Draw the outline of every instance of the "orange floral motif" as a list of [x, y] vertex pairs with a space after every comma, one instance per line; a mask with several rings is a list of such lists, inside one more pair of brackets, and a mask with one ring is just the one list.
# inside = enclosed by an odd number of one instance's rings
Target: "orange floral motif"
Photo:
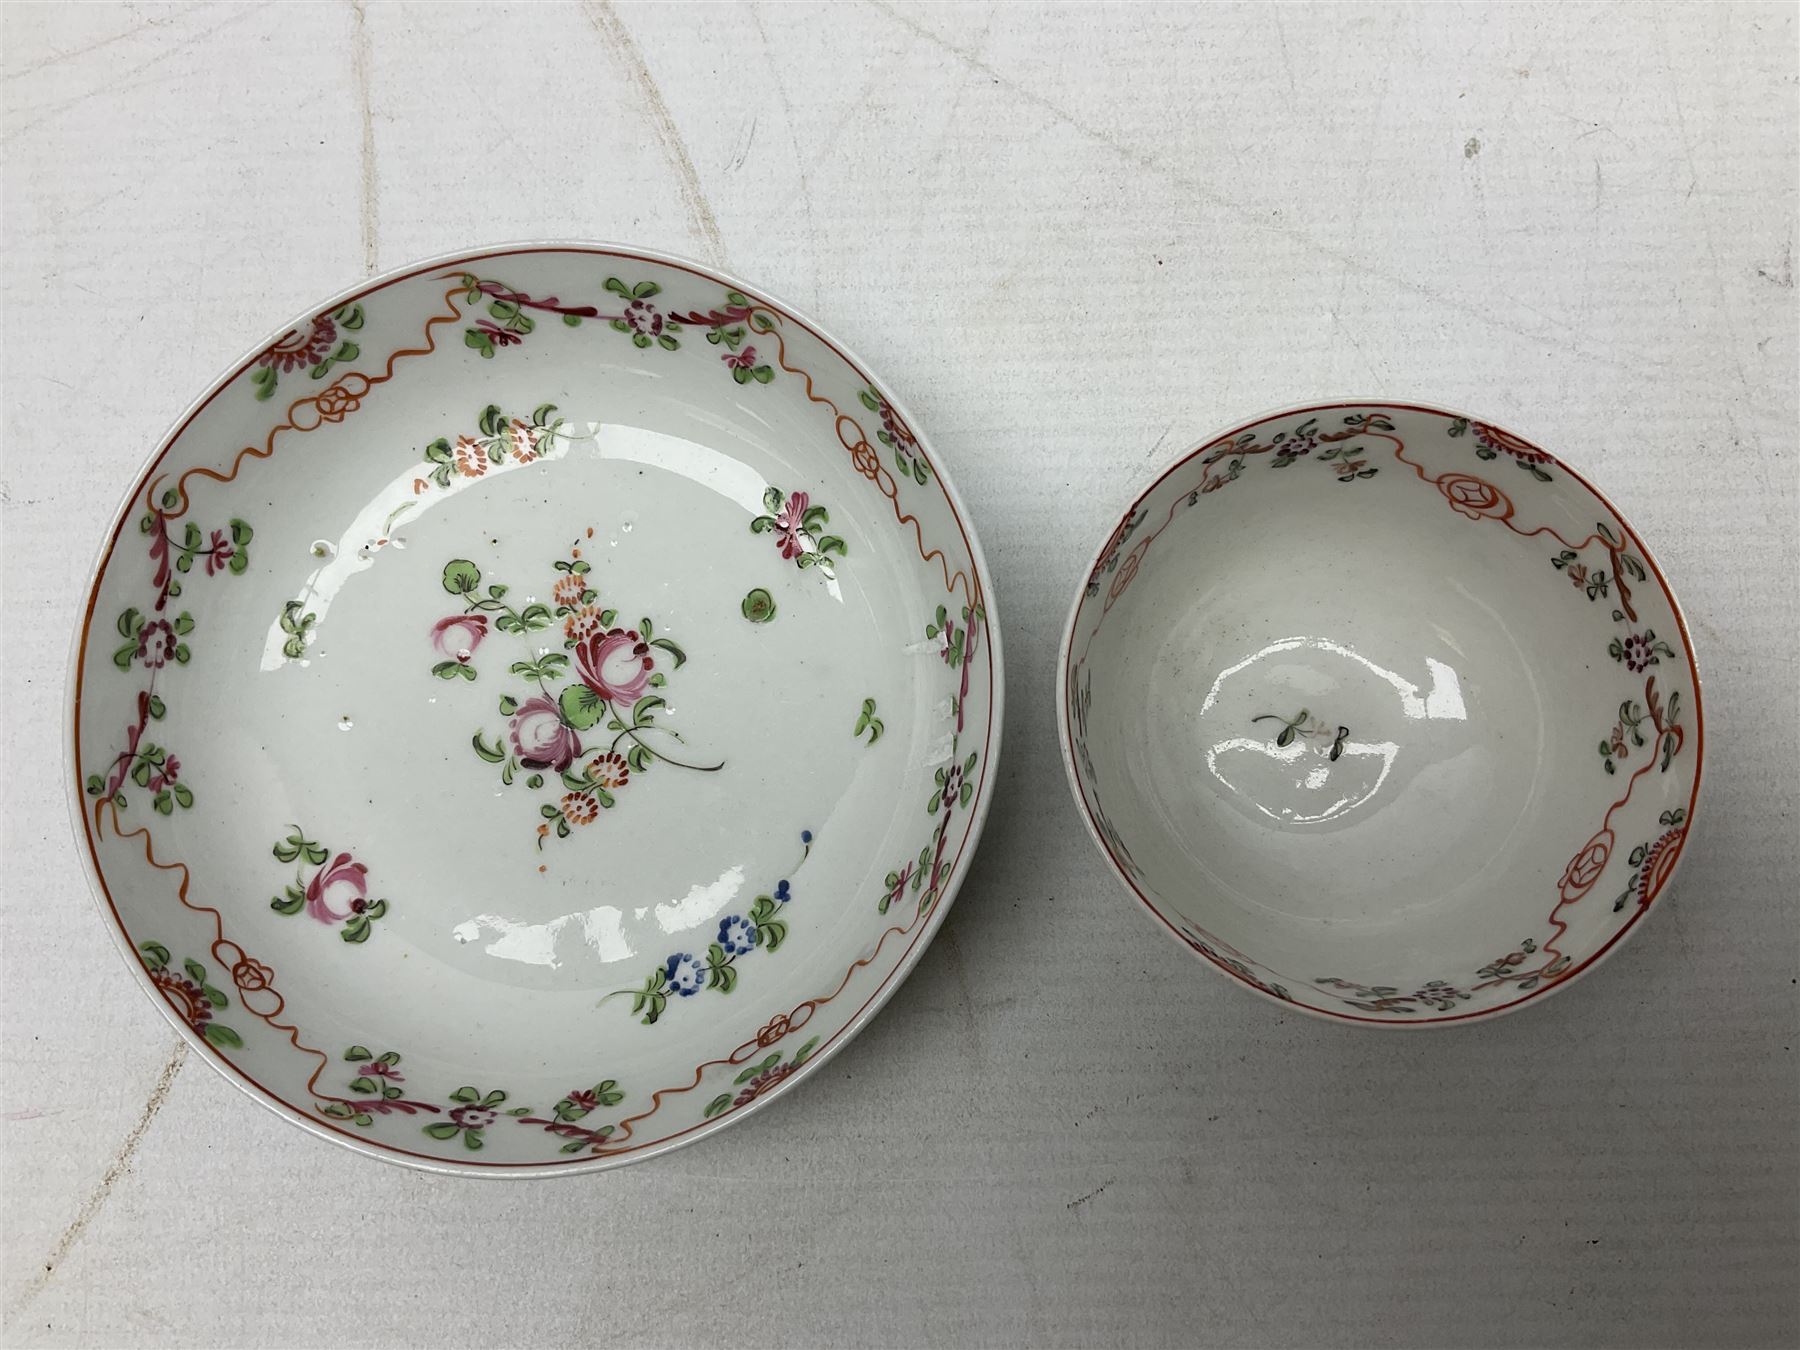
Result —
[[610, 752], [594, 758], [587, 766], [587, 776], [601, 787], [610, 790], [622, 789], [629, 782], [629, 766], [624, 756], [615, 752]]
[[1571, 859], [1560, 881], [1560, 895], [1563, 903], [1571, 903], [1585, 896], [1602, 874], [1610, 857], [1614, 836], [1610, 828], [1603, 828]]
[[1513, 509], [1512, 503], [1498, 488], [1482, 479], [1469, 475], [1453, 473], [1444, 475], [1437, 479], [1437, 486], [1455, 510], [1473, 520], [1489, 517], [1504, 520], [1511, 517]]
[[465, 435], [458, 438], [454, 450], [456, 469], [461, 476], [472, 478], [481, 476], [487, 472], [488, 458], [485, 448], [476, 440]]
[[1109, 592], [1109, 598], [1116, 600], [1127, 588], [1137, 573], [1149, 541], [1147, 540], [1122, 560]]
[[566, 793], [561, 800], [562, 815], [572, 824], [581, 825], [591, 823], [597, 818], [599, 808], [596, 800], [588, 791]]
[[257, 992], [269, 988], [273, 981], [274, 973], [271, 967], [245, 955], [232, 966], [231, 973], [234, 984], [241, 990], [247, 992]]
[[315, 405], [321, 418], [327, 422], [338, 423], [360, 407], [360, 397], [351, 393], [344, 383], [340, 381], [316, 396]]
[[1639, 905], [1647, 905], [1658, 893], [1673, 871], [1685, 843], [1686, 829], [1673, 829], [1661, 836], [1652, 847], [1641, 871], [1638, 887]]

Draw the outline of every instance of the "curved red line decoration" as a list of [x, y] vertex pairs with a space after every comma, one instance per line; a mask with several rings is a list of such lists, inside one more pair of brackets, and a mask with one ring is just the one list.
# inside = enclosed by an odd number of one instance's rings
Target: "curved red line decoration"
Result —
[[[183, 517], [190, 504], [187, 481], [196, 477], [223, 484], [233, 483], [246, 459], [267, 459], [274, 454], [276, 438], [285, 431], [309, 432], [322, 425], [340, 423], [360, 408], [362, 399], [375, 387], [392, 379], [400, 359], [428, 355], [437, 348], [433, 328], [456, 321], [463, 315], [454, 298], [464, 293], [460, 285], [443, 295], [451, 313], [433, 316], [426, 322], [424, 347], [398, 349], [390, 354], [381, 373], [370, 377], [351, 371], [321, 392], [295, 400], [287, 409], [286, 419], [270, 430], [262, 447], [248, 446], [238, 451], [225, 473], [199, 466], [184, 471], [175, 483], [176, 500], [161, 512], [168, 520]], [[146, 506], [151, 506], [160, 477], [150, 479], [145, 488]], [[300, 421], [303, 412], [312, 415], [312, 421]], [[179, 438], [179, 430], [170, 442]]]

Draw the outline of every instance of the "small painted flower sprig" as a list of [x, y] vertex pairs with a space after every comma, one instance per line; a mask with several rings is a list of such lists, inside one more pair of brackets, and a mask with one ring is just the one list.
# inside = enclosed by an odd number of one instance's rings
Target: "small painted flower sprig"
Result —
[[1382, 413], [1353, 413], [1343, 417], [1343, 431], [1328, 433], [1320, 430], [1316, 418], [1309, 418], [1293, 429], [1276, 432], [1266, 444], [1259, 444], [1255, 432], [1245, 431], [1210, 451], [1201, 462], [1206, 471], [1202, 484], [1188, 493], [1187, 506], [1196, 506], [1201, 495], [1221, 490], [1242, 476], [1252, 455], [1272, 454], [1269, 463], [1272, 468], [1286, 468], [1310, 456], [1322, 443], [1330, 447], [1316, 456], [1316, 462], [1328, 465], [1338, 481], [1348, 483], [1375, 477], [1380, 470], [1352, 452], [1350, 442], [1367, 432], [1394, 432], [1393, 421]]
[[136, 719], [126, 727], [126, 748], [113, 756], [104, 773], [89, 773], [83, 782], [86, 794], [121, 811], [128, 807], [127, 780], [152, 792], [152, 809], [167, 816], [177, 807], [190, 808], [195, 798], [190, 787], [179, 780], [180, 762], [171, 751], [145, 738], [150, 724], [167, 716], [166, 702], [157, 691], [157, 679], [168, 664], [186, 665], [192, 657], [190, 642], [195, 622], [187, 610], [168, 617], [168, 602], [182, 594], [184, 579], [199, 562], [205, 575], [241, 575], [248, 569], [253, 531], [248, 522], [235, 518], [208, 533], [189, 521], [179, 541], [169, 534], [165, 511], [175, 509], [183, 500], [177, 488], [168, 488], [139, 520], [139, 532], [148, 537], [156, 597], [149, 612], [127, 607], [115, 624], [123, 643], [113, 652], [112, 663], [123, 672], [140, 665], [148, 674], [148, 682], [136, 695]]
[[303, 332], [299, 329], [290, 330], [260, 355], [251, 374], [251, 384], [255, 399], [266, 402], [276, 390], [280, 374], [307, 367], [310, 379], [322, 379], [334, 365], [355, 360], [360, 354], [359, 346], [348, 338], [338, 339], [339, 330], [355, 332], [362, 328], [365, 321], [363, 306], [353, 302], [339, 307], [330, 314], [316, 316]]
[[703, 317], [711, 322], [706, 333], [707, 343], [725, 348], [720, 359], [732, 373], [734, 381], [741, 385], [752, 383], [767, 385], [773, 380], [775, 371], [768, 363], [759, 361], [755, 347], [742, 345], [746, 336], [746, 329], [759, 334], [771, 332], [774, 323], [764, 314], [756, 312], [751, 301], [739, 291], [728, 290], [726, 294], [728, 309], [723, 312], [715, 311]]
[[555, 297], [536, 298], [515, 290], [501, 282], [464, 273], [460, 279], [465, 288], [464, 301], [472, 306], [487, 300], [488, 318], [479, 320], [465, 331], [465, 344], [485, 359], [492, 359], [497, 349], [521, 344], [536, 329], [536, 322], [525, 310], [559, 315], [566, 326], [578, 327], [584, 319], [607, 319], [594, 306], [565, 306]]
[[949, 870], [942, 857], [951, 819], [955, 810], [968, 804], [974, 794], [973, 774], [979, 759], [979, 752], [970, 752], [965, 759], [958, 760], [960, 742], [953, 739], [949, 762], [936, 771], [933, 793], [926, 803], [926, 814], [933, 822], [929, 837], [916, 859], [908, 859], [885, 876], [883, 892], [877, 902], [877, 913], [885, 914], [910, 891], [917, 897], [917, 913], [922, 914], [934, 904]]
[[1442, 980], [1430, 980], [1410, 994], [1403, 994], [1395, 986], [1370, 986], [1333, 977], [1322, 977], [1314, 981], [1318, 985], [1349, 991], [1359, 997], [1342, 999], [1351, 1006], [1368, 1012], [1412, 1014], [1425, 1006], [1441, 1012], [1452, 1011], [1457, 1002], [1469, 1000], [1472, 994]]
[[521, 1124], [538, 1126], [547, 1132], [568, 1139], [558, 1151], [567, 1155], [585, 1149], [598, 1153], [616, 1130], [616, 1126], [610, 1123], [587, 1128], [577, 1124], [596, 1110], [613, 1106], [623, 1101], [625, 1095], [614, 1079], [606, 1079], [587, 1088], [574, 1090], [557, 1102], [549, 1119], [524, 1114], [520, 1119]]
[[[166, 748], [138, 737], [120, 760], [122, 770], [121, 780], [126, 779], [152, 792], [151, 808], [161, 815], [171, 815], [176, 806], [185, 809], [192, 806], [194, 798], [191, 788], [179, 778], [181, 766], [178, 758]], [[151, 719], [161, 719], [167, 710], [159, 696], [150, 695], [140, 700]], [[99, 774], [89, 774], [85, 784], [88, 794], [97, 797], [105, 796], [109, 785]], [[121, 809], [127, 805], [124, 793], [114, 786], [112, 790], [112, 803]]]
[[[305, 910], [309, 917], [329, 927], [341, 925], [340, 936], [345, 943], [360, 944], [368, 939], [372, 924], [387, 914], [387, 900], [370, 898], [366, 866], [346, 851], [332, 857], [329, 850], [307, 837], [298, 826], [291, 826], [292, 834], [274, 844], [272, 854], [282, 863], [305, 865], [297, 868], [294, 881], [269, 903], [276, 913], [291, 916]], [[316, 869], [307, 877], [304, 866]]]
[[800, 570], [816, 567], [827, 576], [832, 576], [831, 556], [845, 557], [848, 546], [842, 537], [821, 533], [829, 523], [829, 513], [825, 507], [811, 504], [809, 493], [802, 491], [786, 494], [771, 485], [764, 493], [763, 504], [766, 512], [750, 521], [750, 532], [758, 534], [773, 532], [780, 556], [795, 563]]
[[868, 698], [862, 701], [861, 710], [854, 727], [853, 735], [860, 740], [866, 733], [868, 745], [873, 746], [884, 734], [885, 726], [882, 720], [876, 715], [877, 708], [876, 699]]
[[229, 999], [225, 993], [209, 983], [205, 966], [190, 958], [184, 961], [180, 975], [170, 969], [171, 954], [167, 947], [152, 941], [138, 945], [144, 964], [155, 987], [190, 1027], [212, 1045], [223, 1048], [242, 1048], [243, 1040], [235, 1030], [214, 1020], [213, 1014], [229, 1007]]
[[488, 403], [477, 417], [477, 435], [459, 435], [454, 442], [443, 436], [427, 444], [423, 453], [424, 462], [432, 466], [428, 477], [441, 488], [447, 488], [453, 476], [464, 479], [482, 478], [489, 470], [507, 464], [529, 464], [543, 457], [558, 441], [565, 438], [564, 419], [557, 416], [557, 405], [548, 402], [538, 405], [528, 417], [510, 416], [497, 404]]
[[440, 1114], [441, 1108], [434, 1104], [405, 1098], [405, 1075], [399, 1066], [402, 1057], [398, 1052], [387, 1051], [377, 1055], [362, 1045], [352, 1045], [344, 1051], [343, 1060], [361, 1066], [347, 1086], [348, 1091], [358, 1095], [358, 1100], [327, 1100], [317, 1105], [321, 1114], [366, 1128], [372, 1125], [375, 1114]]
[[1642, 728], [1648, 722], [1657, 744], [1651, 753], [1661, 752], [1660, 772], [1667, 772], [1682, 743], [1682, 733], [1679, 726], [1680, 692], [1671, 693], [1666, 709], [1661, 705], [1654, 678], [1646, 681], [1647, 710], [1634, 700], [1626, 700], [1619, 705], [1619, 718], [1609, 736], [1598, 744], [1607, 773], [1616, 773], [1615, 762], [1628, 758], [1630, 747], [1641, 748], [1648, 744]]
[[1538, 951], [1538, 944], [1528, 937], [1514, 951], [1483, 966], [1477, 973], [1477, 978], [1486, 982], [1477, 989], [1500, 983], [1512, 982], [1520, 992], [1527, 992], [1537, 987], [1541, 982], [1552, 979], [1564, 972], [1571, 963], [1571, 958], [1559, 954], [1545, 965], [1528, 972], [1518, 972], [1517, 968]]
[[1561, 549], [1551, 560], [1553, 567], [1565, 573], [1576, 588], [1584, 590], [1590, 602], [1609, 597], [1610, 587], [1617, 586], [1619, 604], [1611, 612], [1615, 622], [1636, 622], [1628, 579], [1641, 582], [1647, 579], [1647, 571], [1641, 559], [1627, 550], [1624, 540], [1605, 522], [1596, 522], [1596, 535], [1613, 563], [1614, 572], [1610, 577], [1603, 567], [1590, 568], [1580, 560], [1579, 551], [1568, 548]]
[[523, 1106], [501, 1110], [509, 1095], [505, 1091], [496, 1089], [485, 1093], [472, 1086], [462, 1086], [451, 1094], [451, 1100], [459, 1105], [449, 1110], [449, 1119], [423, 1126], [423, 1132], [435, 1139], [447, 1141], [460, 1135], [465, 1148], [477, 1152], [485, 1146], [484, 1132], [503, 1115], [515, 1118], [529, 1116], [531, 1108]]
[[608, 277], [604, 289], [627, 302], [624, 315], [611, 319], [611, 326], [618, 332], [630, 334], [634, 346], [645, 349], [654, 343], [665, 350], [672, 351], [679, 349], [680, 341], [676, 335], [683, 331], [682, 324], [658, 311], [649, 301], [661, 292], [660, 285], [648, 280], [629, 285], [616, 277]]
[[1460, 438], [1470, 433], [1478, 457], [1491, 462], [1504, 452], [1519, 467], [1541, 482], [1552, 482], [1552, 475], [1543, 467], [1553, 462], [1551, 456], [1522, 439], [1497, 427], [1460, 417], [1451, 421], [1445, 432], [1450, 438]]
[[903, 478], [910, 478], [920, 485], [924, 485], [930, 478], [930, 471], [923, 458], [914, 435], [885, 398], [872, 388], [866, 388], [859, 393], [860, 400], [867, 409], [876, 413], [881, 419], [882, 425], [877, 434], [878, 440], [893, 452], [895, 468]]
[[733, 1081], [737, 1091], [718, 1094], [704, 1109], [704, 1118], [711, 1119], [730, 1110], [742, 1108], [772, 1089], [797, 1070], [810, 1058], [820, 1039], [816, 1036], [806, 1041], [785, 1063], [780, 1051], [772, 1051], [762, 1060], [746, 1067], [737, 1074]]
[[431, 668], [438, 678], [475, 680], [478, 674], [471, 662], [474, 652], [487, 635], [490, 614], [497, 614], [492, 626], [496, 632], [524, 634], [551, 626], [554, 617], [550, 606], [533, 601], [520, 610], [504, 602], [511, 589], [502, 583], [489, 583], [485, 594], [480, 593], [482, 574], [478, 566], [468, 559], [454, 559], [444, 567], [440, 583], [448, 594], [465, 598], [464, 612], [440, 620], [432, 629], [433, 644], [445, 658]]
[[1666, 641], [1658, 637], [1654, 630], [1646, 628], [1640, 633], [1628, 633], [1623, 640], [1616, 636], [1609, 643], [1608, 652], [1616, 662], [1623, 662], [1632, 673], [1641, 673], [1651, 666], [1660, 664], [1662, 658], [1674, 658], [1676, 654]]
[[[789, 933], [784, 913], [793, 896], [790, 879], [781, 878], [772, 893], [757, 896], [746, 914], [729, 914], [719, 921], [716, 937], [702, 959], [678, 950], [653, 969], [641, 988], [615, 991], [608, 998], [630, 993], [633, 1013], [647, 1026], [659, 1022], [672, 998], [691, 998], [706, 989], [729, 995], [736, 987], [739, 979], [738, 960], [759, 947], [770, 953], [778, 951]], [[801, 831], [802, 855], [792, 870], [796, 872], [809, 856], [814, 842], [811, 830]]]
[[1685, 837], [1686, 809], [1674, 808], [1661, 812], [1657, 821], [1664, 831], [1654, 840], [1641, 843], [1634, 848], [1627, 859], [1632, 869], [1624, 888], [1611, 907], [1614, 913], [1618, 912], [1634, 899], [1642, 907], [1649, 903], [1653, 886], [1666, 874]]

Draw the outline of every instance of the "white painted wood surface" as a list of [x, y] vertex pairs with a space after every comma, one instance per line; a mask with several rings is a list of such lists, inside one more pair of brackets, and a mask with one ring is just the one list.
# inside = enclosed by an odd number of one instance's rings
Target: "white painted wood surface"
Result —
[[[396, 5], [6, 5], [4, 23], [4, 1079], [0, 1113], [6, 1338], [17, 1345], [1773, 1345], [1800, 1339], [1796, 1036], [1796, 10], [1791, 6], [1478, 6]], [[183, 403], [276, 324], [358, 275], [464, 244], [548, 235], [643, 241], [721, 264], [816, 312], [906, 395], [967, 496], [994, 564], [1011, 681], [1001, 791], [978, 862], [939, 942], [874, 1027], [795, 1098], [699, 1147], [602, 1177], [533, 1184], [455, 1183], [366, 1162], [303, 1137], [185, 1055], [123, 971], [79, 876], [59, 780], [66, 648], [90, 555], [134, 470]], [[1091, 541], [1136, 481], [1195, 438], [1262, 407], [1340, 392], [1410, 397], [1479, 409], [1567, 454], [1646, 532], [1687, 605], [1708, 679], [1709, 762], [1699, 824], [1677, 891], [1606, 971], [1524, 1014], [1451, 1034], [1387, 1037], [1283, 1017], [1198, 968], [1116, 893], [1069, 805], [1053, 740], [1052, 645]]]

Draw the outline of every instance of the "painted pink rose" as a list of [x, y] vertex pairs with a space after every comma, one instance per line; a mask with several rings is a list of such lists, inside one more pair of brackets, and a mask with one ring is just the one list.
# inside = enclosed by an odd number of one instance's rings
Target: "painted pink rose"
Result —
[[576, 665], [583, 683], [603, 699], [628, 707], [643, 696], [654, 666], [649, 647], [636, 630], [614, 628], [581, 640], [576, 649]]
[[432, 627], [431, 637], [434, 649], [444, 658], [467, 664], [488, 633], [488, 620], [485, 614], [465, 614], [449, 616], [440, 620]]
[[788, 559], [796, 558], [807, 549], [801, 536], [802, 524], [810, 502], [809, 493], [797, 491], [789, 496], [786, 503], [776, 518], [776, 539], [782, 557]]
[[307, 913], [320, 922], [329, 924], [343, 921], [367, 908], [367, 867], [355, 861], [349, 853], [339, 853], [328, 865], [320, 868], [306, 886]]
[[449, 1113], [450, 1120], [462, 1128], [469, 1130], [482, 1130], [493, 1124], [499, 1115], [495, 1110], [480, 1106], [466, 1105], [452, 1109]]
[[750, 369], [754, 367], [756, 360], [756, 349], [752, 346], [746, 346], [742, 351], [733, 353], [729, 352], [724, 354], [721, 359], [731, 369]]
[[509, 739], [523, 766], [532, 769], [547, 769], [559, 773], [567, 769], [583, 749], [575, 730], [564, 722], [556, 702], [544, 695], [537, 695], [523, 702], [512, 715], [508, 729]]

